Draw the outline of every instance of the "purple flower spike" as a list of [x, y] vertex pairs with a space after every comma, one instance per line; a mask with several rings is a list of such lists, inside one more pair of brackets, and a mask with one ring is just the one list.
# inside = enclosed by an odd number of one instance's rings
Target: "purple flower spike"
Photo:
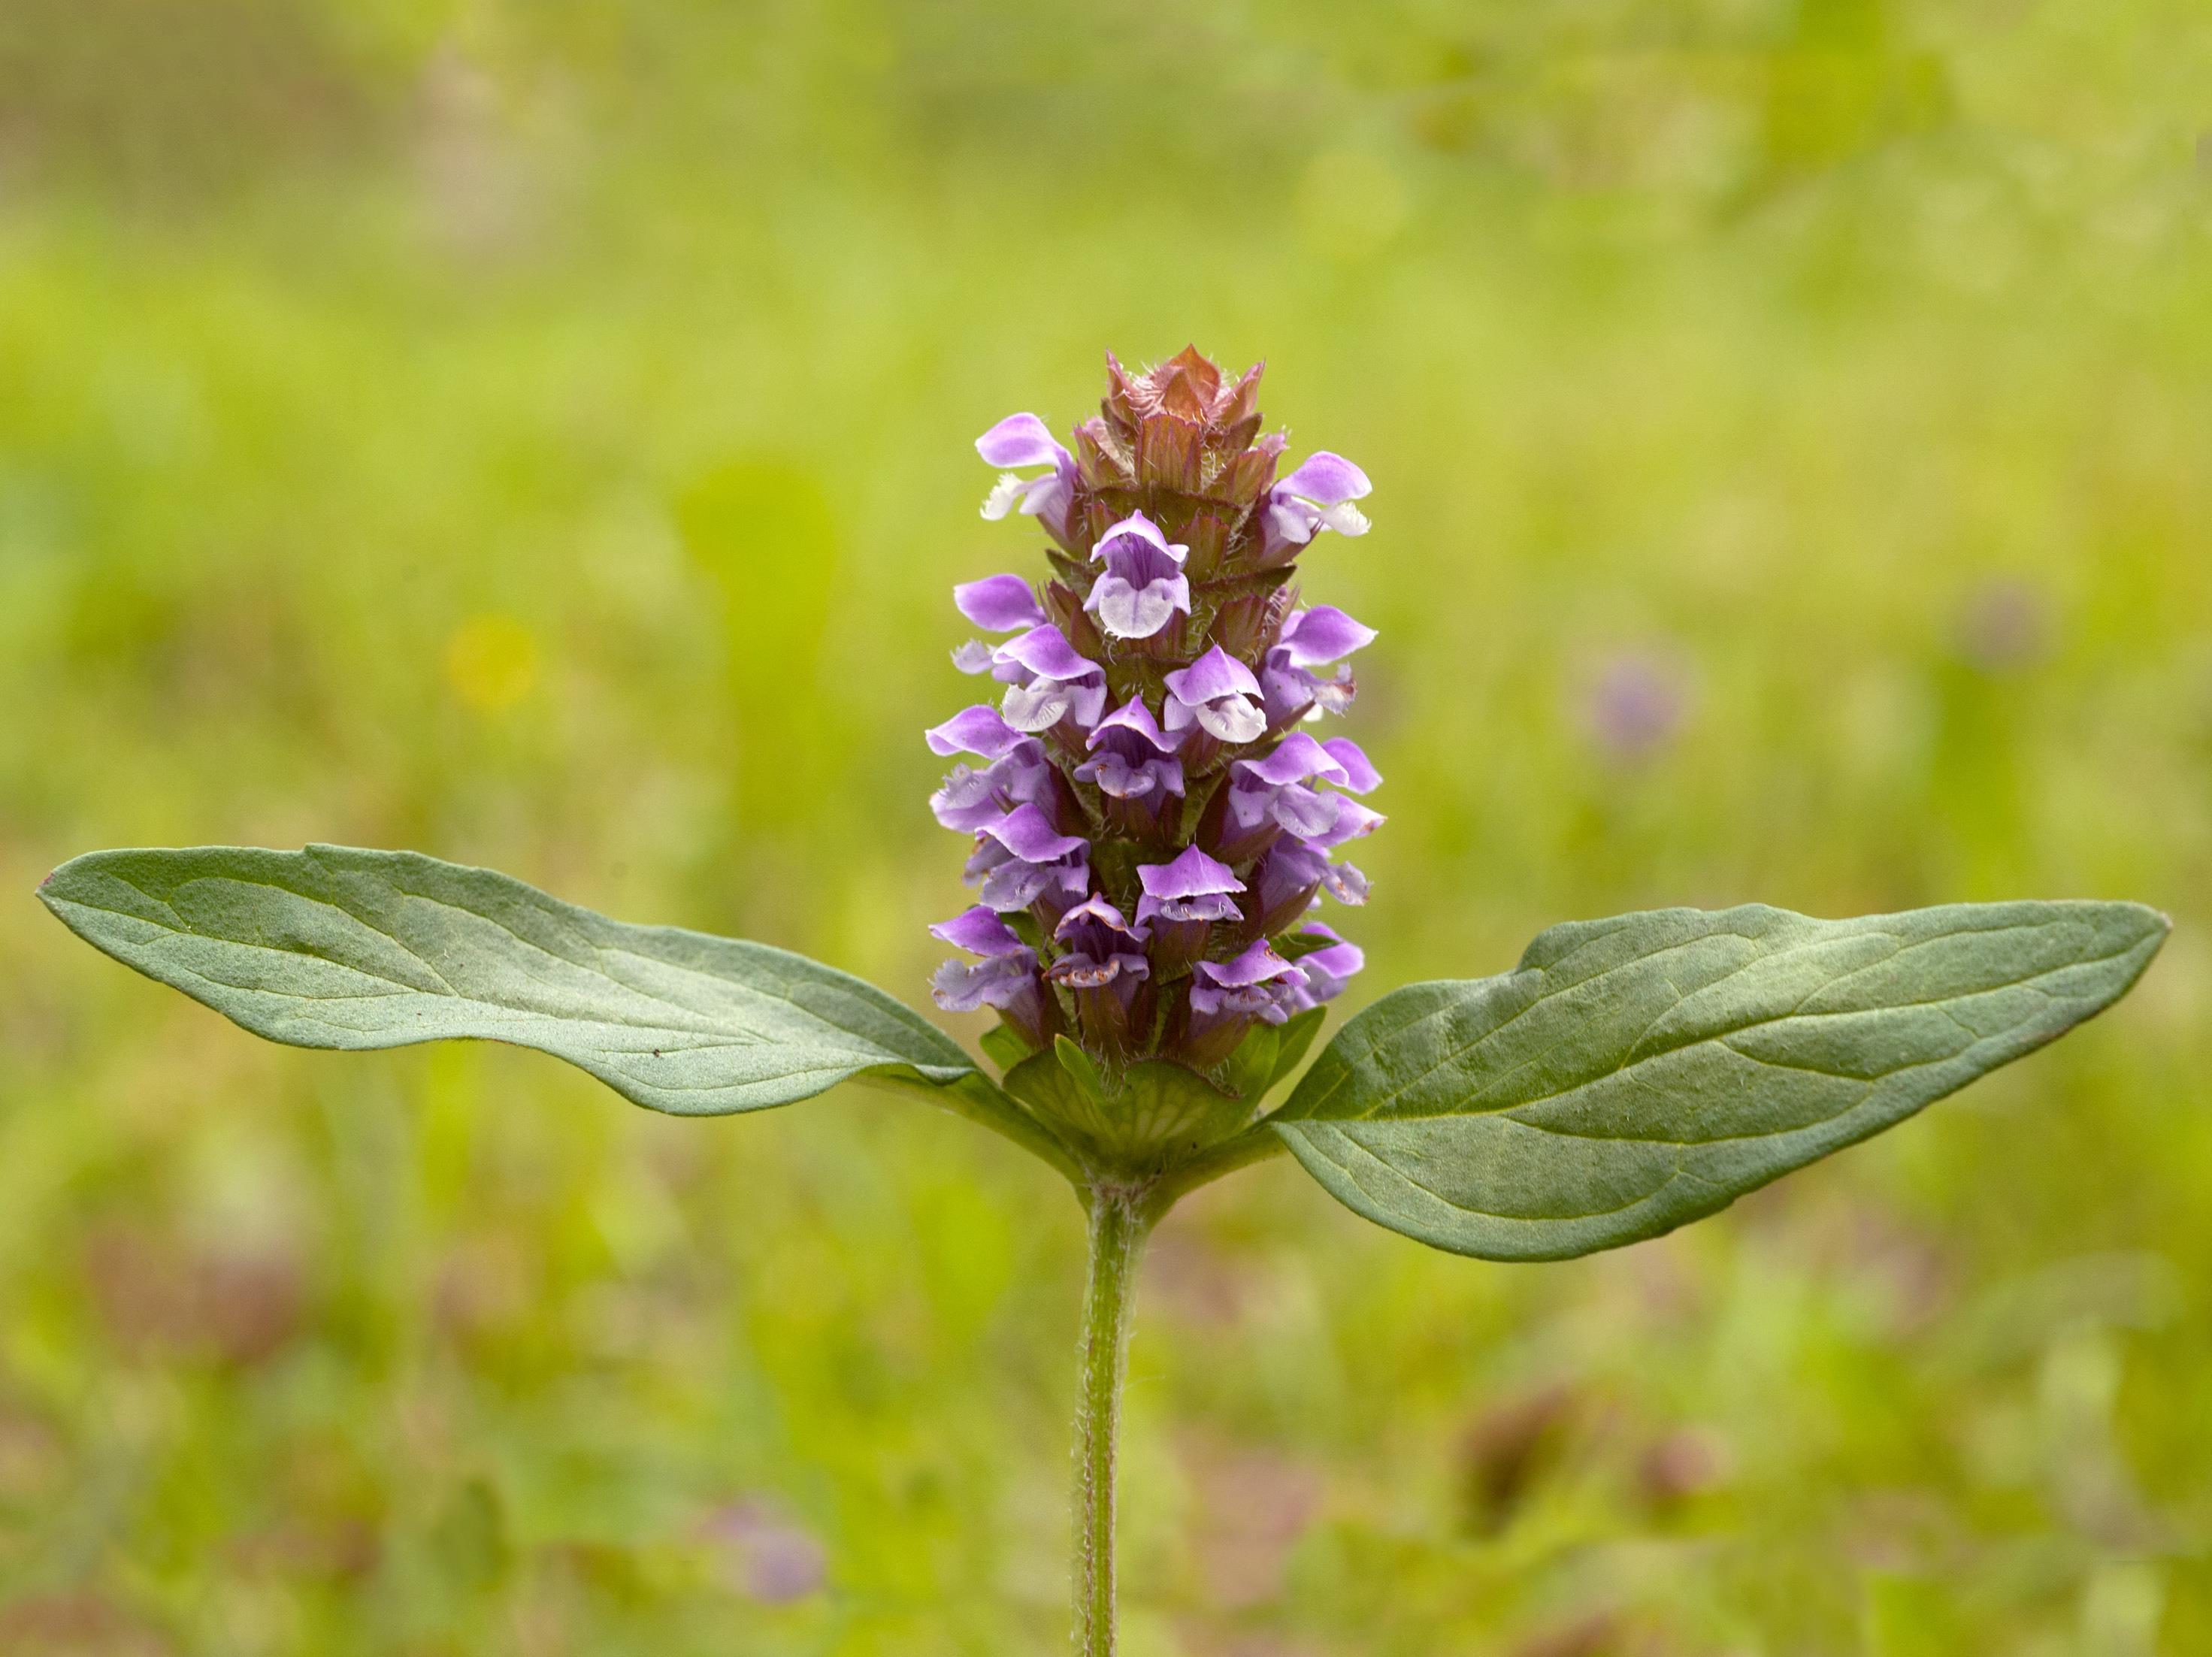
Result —
[[1240, 912], [1231, 895], [1247, 889], [1228, 867], [1192, 845], [1169, 864], [1139, 865], [1137, 871], [1143, 894], [1137, 907], [1137, 920], [1139, 926], [1157, 916], [1170, 922], [1206, 921], [1241, 919]]
[[1148, 976], [1151, 966], [1141, 947], [1148, 935], [1141, 926], [1131, 928], [1117, 908], [1103, 896], [1094, 896], [1068, 910], [1054, 927], [1054, 939], [1066, 950], [1048, 969], [1048, 977], [1077, 989], [1097, 989], [1120, 980], [1133, 980]]
[[1038, 516], [1056, 535], [1065, 535], [1066, 510], [1072, 500], [1075, 470], [1073, 458], [1035, 414], [1023, 413], [1003, 419], [976, 440], [976, 449], [988, 464], [1005, 469], [1049, 464], [1051, 471], [1028, 479], [1010, 470], [1005, 471], [984, 502], [981, 515], [987, 520], [999, 520], [1017, 508], [1024, 514]]
[[[997, 1007], [1002, 1026], [1034, 1054], [1066, 1033], [1111, 1077], [1156, 1059], [1218, 1077], [1253, 1029], [1333, 999], [1364, 963], [1358, 947], [1312, 921], [1324, 898], [1364, 902], [1366, 877], [1334, 856], [1383, 820], [1363, 801], [1383, 780], [1356, 743], [1310, 732], [1304, 722], [1348, 709], [1357, 690], [1349, 663], [1376, 634], [1338, 607], [1294, 604], [1297, 558], [1321, 533], [1364, 534], [1370, 478], [1341, 455], [1317, 452], [1290, 468], [1283, 434], [1261, 435], [1258, 366], [1237, 377], [1192, 349], [1137, 373], [1108, 355], [1106, 398], [1064, 441], [1033, 413], [1011, 416], [976, 440], [977, 452], [1003, 474], [981, 509], [986, 519], [1031, 515], [1051, 539], [1050, 571], [984, 575], [952, 591], [975, 636], [951, 652], [957, 668], [991, 678], [999, 704], [970, 707], [926, 735], [951, 768], [928, 801], [939, 822], [970, 838], [965, 875], [976, 907], [932, 931], [969, 953], [939, 968], [933, 985], [945, 1008]], [[1125, 1121], [1112, 1089], [1099, 1117], [1066, 1125], [1146, 1149], [1169, 1129], [1142, 1114]], [[1075, 1103], [1034, 1089], [1022, 1096], [1048, 1129]]]
[[1042, 624], [1046, 618], [1031, 586], [1015, 574], [1005, 574], [954, 586], [955, 603], [963, 616], [978, 628], [993, 632], [1006, 632]]
[[1103, 713], [1106, 692], [1103, 669], [1076, 652], [1058, 628], [1047, 623], [1030, 629], [999, 646], [994, 656], [994, 675], [1011, 685], [1002, 704], [1005, 720], [1014, 729], [1026, 732], [1043, 731], [1071, 715], [1079, 726], [1095, 726]]
[[1293, 1010], [1294, 998], [1307, 986], [1307, 974], [1300, 966], [1282, 958], [1264, 938], [1257, 940], [1228, 963], [1200, 961], [1194, 965], [1190, 1003], [1194, 1013], [1206, 1018], [1255, 1015], [1271, 1023], [1285, 1023]]
[[1271, 554], [1307, 543], [1323, 528], [1349, 536], [1363, 535], [1370, 526], [1367, 519], [1352, 502], [1371, 493], [1371, 484], [1361, 469], [1334, 453], [1322, 452], [1312, 456], [1290, 475], [1274, 485], [1269, 493], [1265, 529], [1267, 549]]
[[1093, 551], [1093, 559], [1103, 559], [1107, 568], [1095, 581], [1085, 604], [1108, 633], [1123, 639], [1149, 638], [1165, 628], [1177, 610], [1188, 615], [1191, 609], [1190, 585], [1182, 568], [1189, 550], [1186, 545], [1168, 543], [1157, 527], [1139, 512], [1124, 519], [1106, 531]]
[[1169, 698], [1165, 707], [1165, 728], [1170, 733], [1185, 730], [1194, 723], [1225, 744], [1255, 741], [1267, 729], [1267, 719], [1260, 705], [1261, 686], [1248, 667], [1217, 646], [1187, 669], [1164, 676]]
[[996, 708], [981, 705], [969, 707], [948, 721], [924, 733], [933, 752], [945, 757], [964, 752], [994, 761], [1008, 754], [1030, 738], [1007, 725]]

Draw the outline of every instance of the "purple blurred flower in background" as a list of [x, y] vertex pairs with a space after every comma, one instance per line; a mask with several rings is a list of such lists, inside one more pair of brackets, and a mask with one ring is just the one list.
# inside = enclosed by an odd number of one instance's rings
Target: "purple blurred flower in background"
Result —
[[1589, 694], [1586, 709], [1587, 725], [1600, 746], [1616, 759], [1630, 762], [1645, 760], [1668, 745], [1676, 735], [1689, 710], [1689, 689], [1686, 673], [1671, 657], [1652, 651], [1626, 651], [1613, 656], [1601, 670]]

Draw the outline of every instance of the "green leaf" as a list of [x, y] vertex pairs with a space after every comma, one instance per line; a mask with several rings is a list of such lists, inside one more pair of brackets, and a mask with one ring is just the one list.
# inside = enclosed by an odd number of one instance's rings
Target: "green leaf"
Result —
[[1002, 1071], [1010, 1071], [1037, 1050], [1012, 1028], [1002, 1023], [987, 1029], [978, 1039], [978, 1045]]
[[1893, 1124], [1989, 1071], [2054, 1039], [2124, 993], [2160, 946], [2169, 925], [2156, 911], [2124, 902], [2018, 902], [1954, 906], [1828, 922], [1758, 905], [1712, 913], [1676, 908], [1554, 927], [1538, 937], [1515, 972], [1486, 980], [1423, 983], [1393, 992], [1347, 1023], [1271, 1122], [1309, 1172], [1347, 1205], [1380, 1223], [1450, 1251], [1504, 1261], [1567, 1258], [1650, 1237], [1718, 1210], [1741, 1194]]
[[672, 928], [629, 926], [564, 903], [504, 875], [410, 853], [316, 846], [297, 853], [227, 847], [100, 852], [76, 859], [49, 876], [39, 895], [67, 926], [94, 946], [275, 1041], [314, 1048], [379, 1049], [447, 1038], [491, 1040], [532, 1048], [579, 1065], [641, 1107], [690, 1116], [748, 1111], [798, 1102], [852, 1077], [921, 1090], [1059, 1162], [1051, 1142], [979, 1071], [956, 1042], [915, 1012], [864, 981], [786, 950]]

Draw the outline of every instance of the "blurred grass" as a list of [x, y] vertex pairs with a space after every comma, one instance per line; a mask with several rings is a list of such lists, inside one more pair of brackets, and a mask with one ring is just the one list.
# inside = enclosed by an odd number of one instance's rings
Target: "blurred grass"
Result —
[[1382, 628], [1351, 725], [1389, 778], [1364, 914], [1370, 985], [1500, 969], [1543, 924], [1632, 906], [1765, 899], [1822, 913], [2010, 895], [2139, 896], [2175, 913], [2174, 940], [2134, 998], [2063, 1047], [1690, 1233], [1573, 1266], [1506, 1270], [1440, 1257], [1365, 1227], [1277, 1165], [1178, 1216], [1148, 1272], [1134, 1372], [1126, 1545], [1132, 1654], [2185, 1654], [2212, 1649], [2212, 390], [2206, 19], [2181, 3], [1656, 3], [1109, 8], [21, 0], [0, 30], [0, 1649], [42, 1654], [994, 1653], [1057, 1649], [1079, 1228], [1049, 1177], [953, 1123], [852, 1096], [737, 1123], [650, 1119], [552, 1065], [486, 1049], [340, 1061], [270, 1050], [70, 944], [27, 895], [68, 853], [125, 842], [356, 841], [489, 863], [624, 917], [714, 926], [813, 951], [918, 999], [960, 859], [921, 804], [935, 772], [915, 731], [960, 704], [946, 585], [1034, 557], [1019, 531], [979, 525], [972, 434], [1016, 407], [1071, 422], [1097, 394], [1100, 350], [1270, 357], [1270, 414], [1371, 470], [1376, 531], [1310, 559], [1308, 590]]

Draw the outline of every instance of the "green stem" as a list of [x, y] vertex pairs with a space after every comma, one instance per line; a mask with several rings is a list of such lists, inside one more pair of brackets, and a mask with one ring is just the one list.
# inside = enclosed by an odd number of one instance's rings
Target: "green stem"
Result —
[[1111, 1657], [1115, 1650], [1115, 1475], [1120, 1405], [1137, 1272], [1152, 1218], [1143, 1193], [1101, 1186], [1093, 1189], [1090, 1208], [1089, 1270], [1081, 1331], [1079, 1394], [1075, 1423], [1076, 1456], [1073, 1578], [1074, 1648], [1079, 1657]]

